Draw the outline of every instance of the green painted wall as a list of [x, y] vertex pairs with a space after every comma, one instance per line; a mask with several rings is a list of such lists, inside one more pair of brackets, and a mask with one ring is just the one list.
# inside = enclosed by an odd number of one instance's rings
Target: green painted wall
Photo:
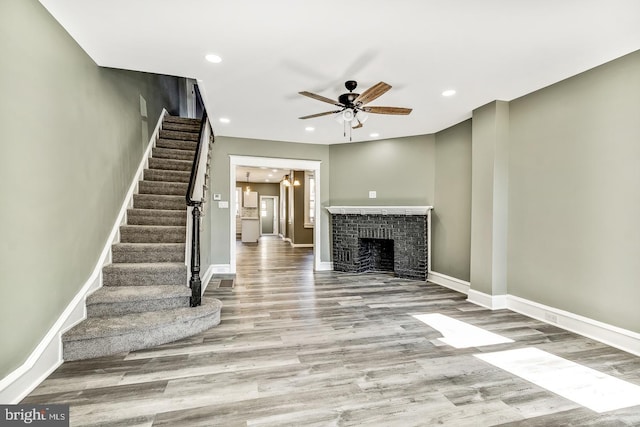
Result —
[[[0, 194], [4, 203], [0, 213], [0, 333], [1, 340], [0, 379], [24, 362], [89, 277], [105, 244], [146, 145], [143, 136], [151, 134], [162, 107], [177, 108], [177, 78], [99, 68], [36, 0], [11, 0], [0, 2], [0, 93], [3, 99], [0, 103]], [[140, 115], [140, 95], [147, 100], [148, 120]]]
[[[435, 135], [418, 136], [367, 142], [331, 145], [330, 150], [331, 178], [331, 205], [434, 205], [435, 155]], [[377, 191], [377, 199], [368, 199], [369, 190]]]
[[[223, 200], [231, 200], [229, 192], [230, 166], [229, 155], [236, 155], [321, 161], [320, 180], [321, 190], [318, 200], [321, 207], [321, 215], [320, 219], [322, 228], [321, 247], [321, 261], [326, 262], [330, 261], [329, 221], [327, 211], [323, 208], [329, 206], [330, 183], [329, 178], [330, 173], [329, 160], [329, 146], [325, 145], [307, 144], [239, 138], [217, 136], [213, 146], [212, 159], [212, 188], [211, 193], [220, 193]], [[221, 209], [214, 203], [211, 216], [212, 224], [212, 254], [213, 264], [226, 264], [230, 262], [229, 256], [230, 228], [228, 209]]]
[[467, 120], [435, 134], [435, 178], [434, 209], [432, 213], [432, 270], [465, 281], [470, 281], [471, 187], [471, 120]]
[[509, 293], [640, 333], [640, 287], [637, 282], [640, 275], [640, 228], [638, 224], [640, 213], [640, 51], [619, 59], [511, 102], [509, 182], [508, 271]]

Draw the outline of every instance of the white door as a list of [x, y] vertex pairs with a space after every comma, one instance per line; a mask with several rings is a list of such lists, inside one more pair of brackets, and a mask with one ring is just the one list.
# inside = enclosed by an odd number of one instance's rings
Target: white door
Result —
[[265, 235], [278, 234], [278, 208], [277, 197], [273, 196], [260, 196], [260, 219], [261, 235]]

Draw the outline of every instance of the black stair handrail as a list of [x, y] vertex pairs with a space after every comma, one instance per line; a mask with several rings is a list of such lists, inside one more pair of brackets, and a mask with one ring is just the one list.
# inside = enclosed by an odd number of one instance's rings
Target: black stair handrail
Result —
[[192, 293], [189, 306], [194, 307], [201, 305], [201, 289], [200, 266], [200, 225], [201, 209], [203, 200], [194, 200], [193, 197], [201, 154], [203, 145], [209, 141], [203, 141], [205, 133], [205, 127], [207, 123], [207, 112], [198, 86], [194, 84], [194, 90], [196, 97], [196, 112], [201, 111], [202, 113], [198, 142], [190, 175], [186, 196], [186, 204], [192, 208], [191, 258], [190, 267], [191, 276], [189, 282]]

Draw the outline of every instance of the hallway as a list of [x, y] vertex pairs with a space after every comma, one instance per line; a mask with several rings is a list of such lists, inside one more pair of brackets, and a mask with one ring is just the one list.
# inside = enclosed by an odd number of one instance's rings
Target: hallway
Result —
[[[490, 311], [466, 302], [466, 296], [436, 285], [396, 278], [388, 274], [314, 273], [312, 248], [294, 248], [276, 237], [264, 237], [258, 245], [237, 245], [238, 274], [233, 288], [217, 288], [213, 282], [205, 292], [223, 301], [221, 325], [189, 339], [151, 349], [86, 361], [65, 363], [26, 399], [25, 403], [71, 403], [71, 425], [174, 426], [239, 426], [412, 425], [489, 426], [502, 424], [528, 426], [576, 425], [640, 425], [639, 406], [599, 414], [478, 359], [474, 354], [533, 347], [632, 383], [640, 384], [640, 359], [600, 343], [506, 310]], [[509, 342], [460, 349], [442, 342], [442, 333], [411, 316], [439, 313], [505, 337]]]

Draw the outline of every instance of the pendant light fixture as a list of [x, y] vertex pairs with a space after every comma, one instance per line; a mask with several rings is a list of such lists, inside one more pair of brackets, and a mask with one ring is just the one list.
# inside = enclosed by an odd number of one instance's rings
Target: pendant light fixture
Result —
[[246, 172], [246, 180], [247, 184], [246, 189], [246, 194], [249, 194], [251, 190], [250, 191], [249, 178], [250, 173], [248, 172]]

